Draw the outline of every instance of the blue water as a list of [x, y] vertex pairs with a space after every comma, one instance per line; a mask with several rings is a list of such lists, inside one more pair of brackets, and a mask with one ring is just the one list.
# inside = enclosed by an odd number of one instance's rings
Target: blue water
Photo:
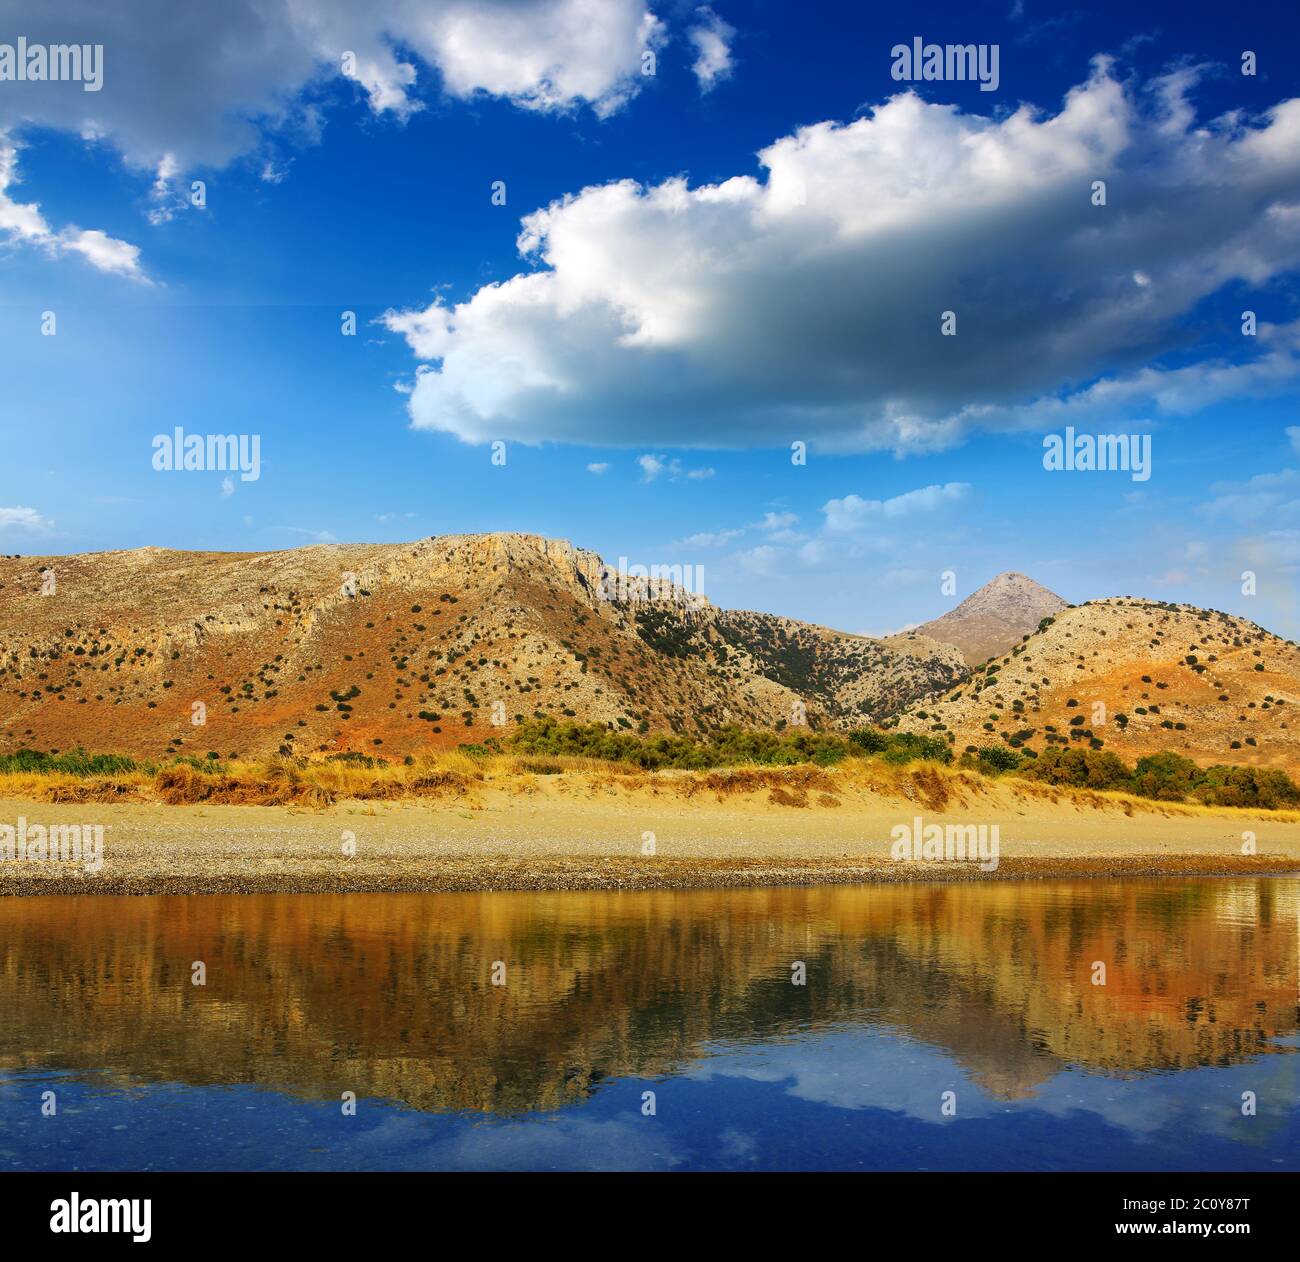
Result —
[[[0, 910], [0, 1169], [751, 1169], [1294, 1170], [1300, 1154], [1296, 1005], [1298, 882], [1255, 879], [637, 894], [11, 899]], [[207, 985], [191, 986], [190, 963], [206, 959]], [[1091, 985], [1093, 961], [1106, 957], [1107, 985]], [[790, 983], [794, 959], [807, 965], [807, 985]], [[505, 987], [489, 981], [495, 960], [507, 963]], [[344, 1116], [341, 1096], [357, 1093], [356, 1116]], [[53, 1091], [57, 1112], [42, 1117], [43, 1093]], [[1243, 1092], [1254, 1092], [1254, 1116], [1243, 1114]]]

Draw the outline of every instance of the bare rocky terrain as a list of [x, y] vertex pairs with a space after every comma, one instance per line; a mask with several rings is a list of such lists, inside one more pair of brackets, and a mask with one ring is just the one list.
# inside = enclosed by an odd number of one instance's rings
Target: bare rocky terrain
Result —
[[1008, 572], [999, 575], [963, 601], [949, 613], [915, 628], [918, 635], [958, 647], [967, 665], [974, 667], [1008, 651], [1026, 635], [1036, 630], [1041, 620], [1067, 607], [1067, 601], [1021, 573]]
[[[721, 611], [666, 582], [642, 583], [607, 599], [601, 558], [567, 543], [519, 533], [438, 537], [400, 545], [328, 545], [265, 553], [186, 553], [155, 548], [73, 556], [0, 558], [0, 750], [80, 748], [145, 755], [363, 752], [385, 758], [507, 734], [511, 724], [534, 716], [605, 724], [622, 730], [702, 732], [729, 724], [769, 728], [797, 722], [848, 724], [878, 718], [965, 677], [960, 655], [951, 647], [913, 638], [905, 644], [845, 634], [765, 614]], [[43, 573], [55, 576], [53, 594], [41, 595]]]
[[[1128, 758], [1168, 748], [1199, 761], [1300, 767], [1300, 649], [1245, 620], [1206, 610], [1123, 597], [1072, 607], [1022, 575], [1004, 574], [928, 626], [883, 639], [853, 635], [765, 613], [722, 610], [661, 579], [610, 593], [601, 557], [563, 541], [506, 533], [439, 537], [395, 545], [327, 545], [265, 553], [188, 553], [155, 548], [73, 556], [0, 558], [0, 749], [84, 750], [152, 756], [364, 753], [389, 759], [509, 734], [514, 724], [534, 716], [602, 724], [617, 730], [701, 734], [730, 724], [771, 729], [799, 723], [842, 729], [880, 722], [950, 738], [955, 753], [993, 743], [1103, 747]], [[973, 670], [964, 663], [994, 640], [1014, 637], [1008, 653]]]
[[1104, 748], [1127, 760], [1169, 749], [1204, 765], [1216, 763], [1300, 768], [1300, 648], [1247, 620], [1216, 611], [1135, 598], [1115, 598], [1063, 609], [1043, 628], [942, 696], [909, 705], [898, 720], [903, 730], [952, 735], [955, 752], [999, 742], [1041, 750], [1050, 746]]

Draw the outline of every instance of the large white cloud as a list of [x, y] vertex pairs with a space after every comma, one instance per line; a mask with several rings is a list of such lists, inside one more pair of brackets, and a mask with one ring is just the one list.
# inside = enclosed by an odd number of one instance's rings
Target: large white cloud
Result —
[[86, 93], [80, 83], [7, 82], [0, 94], [0, 132], [35, 124], [109, 139], [134, 166], [185, 170], [197, 164], [219, 166], [258, 147], [264, 126], [299, 121], [315, 128], [319, 120], [303, 114], [303, 90], [344, 73], [344, 53], [355, 55], [351, 71], [375, 111], [403, 116], [418, 108], [433, 68], [444, 90], [461, 98], [483, 92], [508, 99], [527, 109], [553, 110], [588, 105], [603, 114], [615, 109], [641, 86], [641, 54], [664, 40], [665, 28], [642, 0], [283, 0], [221, 0], [211, 3], [141, 0], [115, 4], [96, 0], [16, 0], [6, 5], [4, 41], [24, 35], [30, 44], [103, 44], [103, 83], [100, 91]]
[[[458, 305], [392, 313], [386, 318], [422, 362], [408, 403], [413, 424], [463, 438], [717, 446], [788, 443], [799, 438], [842, 449], [925, 449], [952, 445], [972, 426], [1011, 427], [1034, 423], [1038, 408], [1087, 389], [1096, 404], [1107, 392], [1094, 378], [1114, 374], [1127, 407], [1174, 379], [1137, 371], [1186, 335], [1179, 323], [1202, 299], [1239, 280], [1256, 286], [1300, 265], [1300, 99], [1283, 102], [1257, 121], [1234, 116], [1198, 124], [1188, 99], [1196, 74], [1185, 70], [1142, 88], [1126, 87], [1101, 60], [1088, 81], [1069, 92], [1059, 112], [1047, 117], [1027, 106], [995, 120], [903, 93], [851, 124], [820, 123], [778, 140], [758, 155], [767, 174], [694, 187], [680, 177], [646, 188], [628, 180], [585, 189], [524, 218], [518, 246], [534, 270], [482, 288]], [[1217, 384], [1272, 385], [1277, 375], [1227, 367]], [[940, 336], [944, 311], [957, 313], [957, 336]], [[1106, 181], [1106, 205], [1092, 204], [1096, 180]], [[1294, 355], [1273, 360], [1294, 381]]]
[[[587, 105], [602, 117], [621, 107], [640, 87], [643, 52], [663, 44], [667, 30], [642, 0], [255, 0], [186, 3], [158, 0], [106, 4], [99, 0], [16, 0], [5, 7], [6, 27], [0, 39], [8, 44], [102, 46], [88, 92], [84, 81], [5, 81], [0, 95], [0, 241], [42, 245], [50, 254], [78, 253], [99, 270], [143, 280], [138, 246], [109, 237], [99, 229], [50, 229], [34, 203], [18, 204], [6, 195], [22, 133], [35, 127], [62, 130], [114, 146], [130, 166], [152, 173], [150, 223], [166, 223], [186, 203], [177, 179], [197, 166], [221, 167], [243, 155], [266, 151], [268, 135], [297, 143], [318, 138], [324, 115], [312, 97], [314, 88], [342, 75], [356, 81], [374, 112], [404, 118], [420, 109], [432, 67], [444, 92], [464, 98], [484, 93], [508, 99], [524, 109], [552, 111]], [[284, 175], [283, 161], [272, 152], [260, 160], [264, 180], [277, 183]]]

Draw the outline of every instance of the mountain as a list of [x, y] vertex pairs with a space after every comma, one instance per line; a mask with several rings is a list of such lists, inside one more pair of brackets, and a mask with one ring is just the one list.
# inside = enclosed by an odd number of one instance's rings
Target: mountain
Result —
[[1050, 745], [1103, 747], [1127, 760], [1169, 749], [1204, 765], [1221, 763], [1300, 768], [1300, 648], [1247, 620], [1213, 610], [1128, 597], [1095, 601], [1061, 610], [1046, 626], [942, 696], [910, 704], [899, 718], [900, 729], [951, 734], [958, 754], [970, 746], [1016, 742], [1039, 752]]
[[[563, 541], [504, 533], [437, 537], [406, 544], [318, 546], [266, 553], [186, 553], [155, 548], [58, 557], [0, 557], [0, 750], [81, 748], [144, 755], [362, 752], [396, 759], [422, 749], [509, 735], [511, 725], [531, 716], [600, 723], [619, 729], [694, 734], [729, 724], [768, 728], [806, 721], [842, 728], [897, 720], [902, 729], [950, 735], [954, 749], [1013, 741], [1030, 748], [1097, 743], [1127, 758], [1170, 748], [1199, 761], [1300, 767], [1300, 650], [1242, 618], [1129, 597], [1071, 607], [1021, 574], [1001, 575], [940, 620], [887, 639], [857, 636], [765, 613], [722, 610], [668, 579], [634, 580], [611, 589], [601, 557]], [[996, 642], [1011, 649], [985, 666], [967, 668]]]
[[968, 665], [975, 666], [1008, 651], [1026, 635], [1036, 630], [1041, 620], [1067, 607], [1067, 602], [1048, 589], [1019, 573], [1007, 572], [999, 575], [979, 589], [948, 613], [916, 628], [917, 633], [939, 642], [957, 647]]
[[952, 647], [919, 635], [876, 638], [853, 635], [769, 614], [716, 610], [711, 624], [725, 642], [742, 650], [762, 674], [789, 689], [842, 728], [880, 722], [916, 698], [930, 695], [968, 677], [960, 653]]
[[605, 596], [606, 568], [597, 554], [532, 534], [444, 536], [396, 545], [326, 545], [266, 553], [187, 553], [154, 548], [73, 556], [0, 558], [0, 750], [81, 748], [146, 755], [362, 752], [397, 758], [418, 749], [507, 734], [511, 723], [534, 715], [603, 723], [619, 728], [693, 733], [729, 724], [770, 727], [807, 718], [846, 726], [895, 713], [902, 705], [962, 680], [967, 674], [956, 649], [917, 636], [902, 642], [850, 635], [765, 614], [722, 611], [667, 580], [635, 580]]

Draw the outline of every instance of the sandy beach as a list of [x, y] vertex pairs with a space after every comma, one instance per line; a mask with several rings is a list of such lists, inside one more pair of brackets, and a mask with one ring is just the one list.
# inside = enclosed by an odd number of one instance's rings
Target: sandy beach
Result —
[[[888, 791], [830, 773], [815, 793], [782, 791], [778, 774], [747, 790], [708, 788], [688, 772], [618, 779], [578, 774], [489, 778], [469, 793], [436, 799], [338, 803], [322, 808], [141, 802], [58, 802], [0, 799], [0, 823], [102, 825], [104, 861], [97, 872], [73, 862], [0, 860], [0, 894], [650, 889], [897, 881], [1300, 871], [1300, 813], [1212, 809], [1096, 794], [1069, 794], [1015, 781], [948, 776], [936, 794], [934, 778], [902, 776]], [[973, 861], [899, 861], [890, 854], [896, 827], [996, 824], [998, 865], [987, 872]]]

